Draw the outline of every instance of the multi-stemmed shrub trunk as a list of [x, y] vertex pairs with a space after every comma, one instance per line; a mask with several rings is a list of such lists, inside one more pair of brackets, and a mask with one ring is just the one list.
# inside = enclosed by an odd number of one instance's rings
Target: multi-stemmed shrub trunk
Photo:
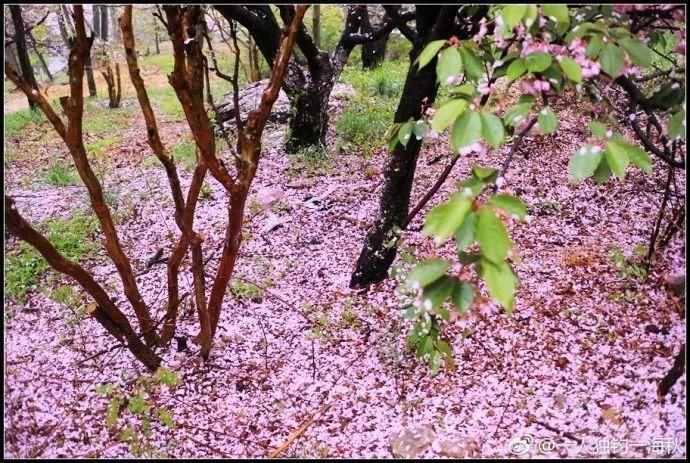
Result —
[[[197, 147], [197, 165], [185, 200], [174, 162], [161, 141], [155, 117], [137, 63], [132, 24], [132, 7], [127, 5], [120, 22], [129, 72], [145, 119], [149, 144], [166, 170], [175, 206], [175, 219], [181, 233], [168, 264], [168, 304], [160, 334], [148, 307], [141, 295], [130, 262], [123, 249], [100, 183], [90, 165], [84, 145], [82, 130], [83, 108], [83, 77], [92, 41], [86, 36], [83, 6], [74, 6], [75, 36], [69, 58], [70, 96], [59, 99], [67, 119], [66, 124], [40, 92], [35, 92], [9, 64], [5, 63], [5, 74], [41, 109], [68, 147], [78, 172], [88, 190], [91, 206], [99, 221], [104, 237], [104, 246], [121, 279], [125, 294], [137, 318], [140, 332], [136, 332], [115, 302], [87, 270], [62, 256], [48, 240], [38, 232], [20, 215], [11, 197], [5, 196], [5, 219], [10, 231], [37, 249], [54, 269], [73, 278], [94, 301], [89, 307], [89, 313], [150, 370], [157, 368], [161, 361], [152, 348], [169, 342], [175, 331], [177, 312], [182, 299], [179, 295], [178, 277], [181, 263], [190, 248], [192, 256], [191, 270], [194, 278], [194, 294], [201, 330], [197, 337], [202, 358], [208, 358], [214, 333], [220, 317], [223, 301], [240, 247], [245, 204], [261, 153], [261, 135], [282, 83], [298, 30], [307, 7], [298, 6], [290, 18], [288, 31], [281, 42], [268, 86], [264, 91], [258, 108], [249, 114], [239, 133], [234, 173], [230, 172], [216, 155], [215, 134], [203, 101], [205, 59], [202, 53], [201, 8], [196, 5], [183, 7], [165, 6], [166, 23], [174, 51], [174, 67], [169, 79], [182, 105]], [[202, 249], [203, 237], [193, 229], [194, 212], [203, 180], [207, 171], [223, 185], [228, 194], [228, 219], [219, 266], [207, 299]]]
[[115, 72], [113, 72], [113, 66], [111, 62], [106, 62], [106, 67], [105, 71], [100, 71], [105, 80], [108, 88], [109, 104], [109, 108], [119, 108], [121, 99], [121, 84], [119, 63], [115, 62], [114, 64]]

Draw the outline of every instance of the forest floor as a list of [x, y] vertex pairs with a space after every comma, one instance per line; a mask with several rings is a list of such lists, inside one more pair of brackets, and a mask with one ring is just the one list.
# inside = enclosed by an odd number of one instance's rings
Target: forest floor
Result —
[[[248, 208], [248, 222], [232, 290], [228, 294], [209, 362], [198, 363], [192, 338], [199, 329], [189, 305], [182, 307], [178, 335], [187, 337], [189, 349], [163, 351], [164, 364], [180, 376], [179, 386], [158, 388], [148, 396], [148, 405], [172, 410], [174, 428], [152, 420], [150, 433], [122, 436], [122, 430], [143, 425], [139, 414], [123, 412], [116, 426], [107, 426], [109, 398], [95, 390], [104, 383], [129, 391], [144, 369], [94, 322], [83, 314], [83, 296], [59, 290], [69, 281], [51, 272], [44, 272], [31, 291], [5, 299], [5, 455], [17, 457], [107, 457], [171, 455], [175, 457], [268, 456], [305, 424], [309, 427], [280, 454], [287, 457], [388, 457], [396, 455], [510, 457], [510, 442], [529, 434], [534, 443], [527, 455], [542, 456], [535, 443], [551, 439], [556, 447], [546, 456], [686, 456], [686, 382], [683, 376], [661, 403], [656, 388], [685, 339], [685, 319], [681, 302], [664, 287], [664, 276], [685, 265], [684, 230], [656, 257], [650, 275], [640, 275], [640, 256], [648, 244], [661, 199], [665, 168], [657, 161], [652, 177], [632, 168], [625, 181], [569, 183], [567, 161], [588, 135], [580, 103], [571, 99], [556, 104], [561, 114], [561, 126], [554, 137], [529, 133], [507, 174], [505, 190], [520, 195], [534, 221], [509, 225], [516, 246], [515, 267], [521, 282], [513, 315], [506, 315], [484, 296], [477, 299], [468, 316], [447, 327], [458, 369], [431, 377], [428, 368], [405, 350], [406, 326], [392, 278], [363, 292], [347, 287], [366, 232], [378, 208], [386, 149], [366, 155], [333, 146], [328, 161], [316, 166], [282, 151], [284, 127], [270, 127]], [[109, 110], [91, 102], [85, 118], [86, 141], [117, 217], [121, 241], [137, 272], [160, 247], [167, 257], [177, 235], [165, 173], [151, 158], [138, 105], [128, 100], [124, 108]], [[34, 224], [47, 224], [51, 216], [70, 220], [78, 209], [89, 213], [86, 190], [76, 182], [56, 181], [55, 165], [70, 165], [68, 153], [46, 122], [29, 122], [5, 138], [6, 191], [16, 198], [18, 210]], [[226, 198], [220, 185], [210, 178], [194, 224], [207, 237], [203, 248], [213, 274], [226, 211]], [[158, 106], [163, 142], [179, 151], [178, 159], [189, 160], [189, 129], [172, 107]], [[500, 167], [511, 143], [482, 157], [464, 156], [426, 210], [445, 199], [473, 165]], [[423, 148], [413, 194], [415, 203], [437, 178], [447, 160], [435, 161], [447, 145], [434, 141]], [[452, 245], [434, 249], [433, 240], [421, 236], [422, 212], [404, 235], [404, 245], [417, 257], [454, 256]], [[144, 299], [161, 317], [165, 296], [165, 264], [137, 277]], [[113, 294], [120, 294], [117, 273], [101, 249], [86, 252], [81, 260]], [[10, 256], [23, 252], [15, 238], [9, 237], [4, 248]], [[183, 186], [190, 184], [191, 168], [182, 168]], [[190, 278], [182, 279], [182, 293], [191, 287]], [[330, 121], [336, 121], [340, 108], [336, 103]], [[685, 177], [678, 179], [680, 192], [685, 190]]]

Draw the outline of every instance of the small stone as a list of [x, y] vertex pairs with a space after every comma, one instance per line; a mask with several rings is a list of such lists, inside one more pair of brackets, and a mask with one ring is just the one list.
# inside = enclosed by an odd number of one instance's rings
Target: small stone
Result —
[[455, 458], [465, 458], [478, 457], [480, 454], [480, 448], [479, 443], [475, 440], [470, 438], [466, 438], [456, 434], [443, 437], [439, 440], [440, 454], [444, 456]]
[[434, 441], [435, 434], [431, 428], [424, 426], [405, 429], [391, 436], [390, 441], [391, 448], [393, 455], [397, 458], [414, 458], [421, 454]]

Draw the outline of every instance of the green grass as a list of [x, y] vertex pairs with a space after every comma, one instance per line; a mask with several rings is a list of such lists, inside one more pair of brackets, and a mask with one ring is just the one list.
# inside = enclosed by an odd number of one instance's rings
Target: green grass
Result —
[[164, 115], [168, 121], [181, 121], [185, 119], [184, 111], [173, 88], [169, 86], [162, 87], [157, 87], [148, 89], [148, 94], [151, 100]]
[[41, 174], [41, 177], [47, 184], [55, 186], [67, 186], [78, 185], [80, 181], [79, 177], [72, 166], [56, 160], [51, 163]]
[[111, 136], [103, 137], [85, 144], [85, 148], [87, 152], [90, 157], [103, 157], [105, 154], [107, 149], [112, 147], [116, 145], [120, 140], [120, 136], [114, 135], [116, 136]]
[[118, 132], [129, 127], [132, 116], [132, 108], [117, 108], [111, 109], [102, 107], [96, 102], [89, 102], [85, 109], [83, 120], [83, 132], [93, 135], [108, 133], [111, 137], [114, 132]]
[[[193, 140], [186, 138], [179, 143], [173, 146], [170, 151], [176, 164], [181, 166], [187, 170], [192, 170], [196, 165], [196, 145]], [[148, 155], [143, 161], [141, 165], [145, 168], [161, 167], [161, 163], [155, 155]]]
[[374, 70], [363, 70], [351, 66], [345, 69], [341, 77], [342, 81], [353, 86], [357, 95], [346, 105], [340, 117], [336, 123], [336, 129], [344, 148], [360, 150], [368, 154], [372, 151], [386, 144], [385, 134], [393, 122], [394, 113], [398, 103], [407, 70], [406, 63], [402, 62], [385, 62]]
[[41, 110], [37, 108], [34, 112], [28, 108], [27, 108], [4, 115], [4, 122], [5, 126], [4, 133], [6, 137], [18, 134], [30, 123], [38, 124], [43, 122], [47, 119], [45, 119]]
[[330, 171], [331, 167], [331, 163], [327, 149], [322, 145], [316, 145], [304, 148], [290, 156], [291, 165], [289, 170], [291, 174], [306, 171], [308, 175], [312, 175], [320, 173], [324, 171]]
[[[99, 229], [99, 224], [95, 216], [78, 212], [68, 219], [56, 218], [48, 220], [39, 228], [46, 236], [61, 254], [67, 258], [78, 262], [95, 256], [99, 246], [93, 239]], [[5, 284], [4, 288], [7, 295], [21, 302], [30, 290], [39, 288], [41, 277], [49, 268], [48, 264], [39, 253], [25, 242], [21, 242], [17, 248], [7, 252], [4, 260], [5, 268]]]
[[172, 72], [174, 65], [174, 57], [170, 54], [166, 54], [162, 53], [157, 55], [144, 56], [139, 58], [139, 63], [141, 68], [145, 69], [151, 66], [155, 66], [159, 68], [163, 73], [168, 74]]

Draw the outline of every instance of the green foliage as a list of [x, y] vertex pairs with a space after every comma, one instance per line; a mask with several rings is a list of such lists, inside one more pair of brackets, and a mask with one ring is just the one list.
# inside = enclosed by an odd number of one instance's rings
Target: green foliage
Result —
[[86, 150], [89, 157], [101, 158], [105, 156], [106, 150], [116, 145], [120, 140], [120, 136], [105, 136], [84, 144]]
[[83, 132], [92, 135], [108, 134], [108, 138], [114, 137], [114, 132], [119, 132], [129, 127], [133, 114], [133, 108], [130, 107], [109, 109], [104, 107], [96, 102], [91, 102], [86, 104], [83, 118]]
[[164, 114], [168, 122], [175, 122], [184, 120], [185, 116], [182, 106], [173, 88], [169, 86], [164, 86], [162, 87], [156, 87], [148, 89], [148, 94], [153, 104], [155, 104], [159, 111]]
[[[94, 255], [100, 246], [92, 239], [99, 229], [98, 223], [95, 217], [78, 211], [70, 219], [55, 218], [49, 220], [39, 227], [40, 231], [45, 232], [46, 236], [59, 252], [69, 259], [79, 262]], [[22, 302], [28, 291], [38, 289], [40, 282], [40, 277], [50, 268], [38, 251], [22, 241], [17, 248], [7, 252], [5, 256], [5, 295]]]
[[386, 144], [388, 127], [392, 120], [405, 77], [406, 70], [403, 63], [384, 62], [381, 66], [373, 70], [362, 70], [352, 67], [346, 67], [341, 76], [342, 81], [353, 86], [355, 90], [355, 96], [346, 104], [340, 117], [336, 123], [336, 129], [344, 149], [362, 150], [366, 155]]
[[187, 170], [192, 170], [196, 165], [196, 145], [194, 141], [186, 138], [172, 147], [171, 154], [176, 163], [177, 163]]
[[644, 260], [647, 254], [647, 248], [644, 246], [636, 246], [633, 251], [630, 257], [626, 257], [622, 250], [616, 246], [611, 246], [611, 260], [614, 266], [621, 276], [632, 279], [643, 279], [647, 277], [647, 272]]
[[259, 287], [253, 284], [240, 279], [235, 279], [231, 285], [230, 290], [231, 294], [238, 299], [242, 300], [243, 299], [250, 300], [254, 302], [261, 302], [263, 298], [263, 290]]
[[625, 176], [627, 167], [631, 164], [648, 174], [652, 172], [653, 166], [650, 156], [642, 149], [628, 142], [619, 134], [611, 132], [605, 132], [605, 125], [595, 121], [590, 125], [590, 129], [595, 136], [604, 135], [604, 140], [600, 141], [604, 144], [604, 150], [598, 145], [586, 145], [580, 148], [571, 158], [569, 162], [569, 170], [572, 181], [579, 181], [594, 175], [595, 180], [599, 183], [605, 182], [612, 172], [622, 180]]
[[211, 187], [209, 183], [204, 182], [200, 190], [199, 197], [200, 200], [204, 200], [210, 198], [212, 198], [213, 192]]
[[[139, 457], [151, 455], [153, 448], [151, 444], [154, 431], [154, 423], [164, 427], [175, 428], [174, 415], [170, 409], [160, 406], [157, 402], [158, 391], [163, 387], [173, 388], [179, 385], [180, 381], [178, 376], [171, 370], [161, 366], [154, 374], [141, 376], [136, 381], [131, 391], [126, 391], [114, 384], [110, 383], [101, 384], [94, 389], [96, 393], [105, 397], [108, 401], [105, 412], [105, 418], [106, 426], [110, 429], [119, 430], [119, 441], [128, 443], [134, 455]], [[122, 421], [130, 424], [121, 425]]]
[[80, 179], [75, 170], [71, 165], [68, 165], [58, 160], [54, 160], [46, 169], [41, 172], [41, 177], [47, 184], [55, 186], [68, 186], [77, 185], [80, 183]]
[[10, 113], [4, 115], [4, 133], [6, 137], [8, 137], [19, 134], [24, 128], [31, 124], [39, 124], [46, 121], [41, 110], [40, 109], [32, 110], [27, 108]]

